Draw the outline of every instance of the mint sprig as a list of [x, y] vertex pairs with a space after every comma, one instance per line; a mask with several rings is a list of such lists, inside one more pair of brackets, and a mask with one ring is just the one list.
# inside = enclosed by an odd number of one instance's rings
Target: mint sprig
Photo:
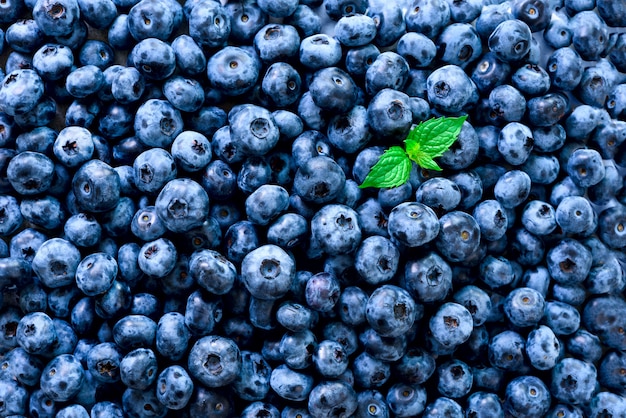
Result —
[[382, 154], [377, 163], [373, 166], [359, 188], [373, 187], [382, 188], [393, 188], [401, 185], [409, 180], [412, 160], [424, 169], [442, 171], [434, 159], [444, 154], [457, 139], [467, 115], [459, 117], [445, 117], [435, 118], [422, 122], [413, 128], [405, 140], [406, 150], [399, 146], [392, 146]]

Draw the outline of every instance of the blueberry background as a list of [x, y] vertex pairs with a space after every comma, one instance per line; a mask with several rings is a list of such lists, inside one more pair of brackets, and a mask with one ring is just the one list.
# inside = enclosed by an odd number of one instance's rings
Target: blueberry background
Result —
[[[5, 0], [0, 8], [0, 417], [626, 417], [626, 276], [624, 271], [626, 240], [626, 7], [616, 0], [313, 0]], [[443, 171], [427, 171], [413, 164], [408, 183], [390, 190], [358, 187], [385, 149], [401, 143], [413, 126], [432, 117], [468, 115], [456, 143], [437, 160]]]

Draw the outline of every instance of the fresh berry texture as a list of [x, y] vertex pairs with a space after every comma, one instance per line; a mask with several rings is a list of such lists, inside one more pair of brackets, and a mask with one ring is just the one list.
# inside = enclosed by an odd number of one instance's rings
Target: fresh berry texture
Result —
[[265, 418], [436, 417], [495, 418], [625, 417], [626, 401], [626, 6], [617, 0], [0, 0], [0, 417], [116, 418], [225, 417]]

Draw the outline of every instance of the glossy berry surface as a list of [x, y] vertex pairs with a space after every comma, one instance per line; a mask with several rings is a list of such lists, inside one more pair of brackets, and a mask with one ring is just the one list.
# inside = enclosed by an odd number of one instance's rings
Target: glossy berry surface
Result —
[[[65, 417], [496, 417], [618, 417], [626, 410], [624, 369], [626, 204], [624, 185], [626, 134], [626, 19], [620, 3], [608, 0], [460, 0], [246, 0], [225, 3], [214, 0], [3, 0], [0, 6], [0, 416]], [[393, 147], [405, 150], [412, 161], [397, 159], [407, 180], [395, 187], [362, 187], [374, 165]], [[454, 143], [439, 147], [445, 132], [432, 132], [416, 144], [405, 140], [420, 123], [437, 118], [466, 117]], [[421, 158], [431, 154], [440, 169]], [[390, 165], [382, 175], [396, 175]]]

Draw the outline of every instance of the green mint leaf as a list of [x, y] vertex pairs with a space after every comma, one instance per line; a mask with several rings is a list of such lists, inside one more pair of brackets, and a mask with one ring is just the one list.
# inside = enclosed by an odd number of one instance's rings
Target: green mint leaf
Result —
[[429, 157], [432, 163], [437, 165], [431, 160], [444, 154], [457, 139], [463, 124], [467, 116], [459, 117], [445, 117], [435, 118], [422, 122], [414, 128], [412, 130], [405, 141], [406, 147], [406, 151], [410, 158], [424, 168], [418, 161], [418, 159], [424, 160], [424, 155]]
[[431, 170], [440, 171], [442, 170], [436, 162], [427, 154], [420, 152], [413, 155], [412, 158], [421, 168]]
[[393, 146], [388, 149], [382, 154], [377, 163], [373, 166], [363, 182], [359, 187], [364, 188], [368, 187], [387, 188], [397, 187], [403, 184], [409, 179], [412, 163], [404, 150], [399, 146]]

